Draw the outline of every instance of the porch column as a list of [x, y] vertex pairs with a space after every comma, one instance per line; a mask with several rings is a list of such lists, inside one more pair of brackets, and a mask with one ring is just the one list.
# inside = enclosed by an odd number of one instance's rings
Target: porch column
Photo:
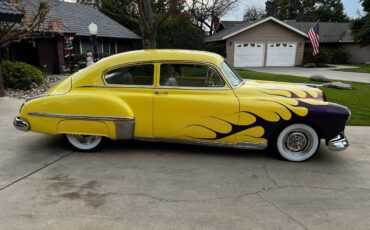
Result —
[[64, 64], [65, 66], [64, 59], [64, 43], [63, 36], [61, 36], [57, 38], [57, 54], [58, 66], [58, 70], [57, 70], [59, 74], [61, 74], [63, 69]]

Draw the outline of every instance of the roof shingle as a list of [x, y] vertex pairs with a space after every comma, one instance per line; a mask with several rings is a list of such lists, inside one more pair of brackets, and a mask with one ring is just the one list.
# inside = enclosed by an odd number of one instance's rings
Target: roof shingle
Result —
[[[57, 0], [48, 0], [47, 2], [50, 8], [47, 18], [43, 24], [43, 28], [47, 28], [52, 21], [58, 21], [62, 24], [60, 29], [62, 33], [75, 33], [79, 36], [90, 36], [88, 29], [89, 23], [94, 22], [98, 27], [98, 32], [97, 36], [102, 37], [134, 39], [141, 39], [141, 37], [107, 16], [100, 12], [94, 8], [87, 5], [65, 2], [61, 2]], [[21, 3], [23, 7], [27, 10], [30, 15], [36, 14], [40, 3], [45, 0], [23, 0]]]
[[[355, 42], [351, 34], [351, 23], [326, 22], [319, 22], [320, 30], [320, 42], [326, 43], [349, 42]], [[253, 22], [231, 21], [224, 21], [220, 23], [225, 27], [225, 29], [205, 39], [206, 42], [210, 42], [223, 40], [225, 36], [232, 34], [244, 28], [252, 25], [259, 22], [259, 20]], [[290, 26], [291, 26], [303, 32], [303, 33], [307, 33], [312, 26], [313, 26], [314, 22], [298, 22], [294, 20], [288, 20], [283, 22]]]
[[20, 22], [23, 16], [23, 13], [17, 8], [6, 1], [4, 0], [0, 0], [0, 21], [15, 22]]

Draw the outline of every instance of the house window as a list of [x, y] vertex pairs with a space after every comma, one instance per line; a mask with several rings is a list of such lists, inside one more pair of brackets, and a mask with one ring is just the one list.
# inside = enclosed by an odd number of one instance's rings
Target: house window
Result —
[[147, 64], [145, 65], [141, 65], [129, 66], [120, 68], [107, 72], [104, 76], [105, 81], [109, 84], [130, 85], [140, 85], [144, 86], [149, 85], [153, 85], [154, 73], [154, 66], [151, 64]]
[[105, 41], [102, 41], [103, 47], [103, 53], [107, 54], [111, 53], [109, 52], [110, 50], [109, 44], [110, 46], [109, 42]]

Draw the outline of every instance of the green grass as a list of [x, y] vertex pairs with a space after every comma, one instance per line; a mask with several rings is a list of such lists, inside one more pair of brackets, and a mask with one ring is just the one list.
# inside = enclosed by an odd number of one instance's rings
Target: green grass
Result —
[[336, 69], [336, 71], [352, 72], [365, 73], [370, 73], [370, 64], [360, 64], [356, 65], [352, 65], [355, 67], [358, 67], [356, 68], [340, 69]]
[[[347, 106], [352, 111], [352, 115], [351, 119], [348, 123], [348, 125], [365, 126], [370, 126], [370, 84], [363, 83], [349, 82], [345, 82], [353, 85], [353, 90], [341, 90], [329, 88], [321, 87], [321, 89], [325, 92], [328, 101], [333, 102]], [[246, 79], [266, 80], [271, 81], [276, 81], [298, 83], [307, 83], [322, 84], [318, 82], [312, 81], [307, 78], [295, 76], [274, 74], [257, 72], [244, 70], [238, 70], [239, 75]]]

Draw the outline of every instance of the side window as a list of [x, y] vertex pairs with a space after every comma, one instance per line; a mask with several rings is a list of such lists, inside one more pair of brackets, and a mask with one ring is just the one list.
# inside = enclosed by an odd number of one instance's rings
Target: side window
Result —
[[109, 84], [135, 85], [153, 85], [154, 73], [154, 65], [150, 64], [146, 65], [142, 65], [130, 66], [120, 68], [107, 72], [104, 76], [105, 81]]
[[195, 87], [224, 87], [224, 82], [218, 73], [214, 68], [202, 65], [190, 64], [162, 64], [160, 71], [160, 86], [172, 86]]

